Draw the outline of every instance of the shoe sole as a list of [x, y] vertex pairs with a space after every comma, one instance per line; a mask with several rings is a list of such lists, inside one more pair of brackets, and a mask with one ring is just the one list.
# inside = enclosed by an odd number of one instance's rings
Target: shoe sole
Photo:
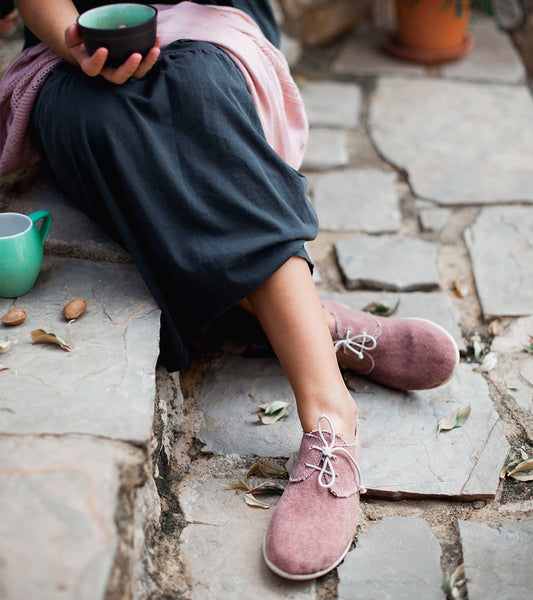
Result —
[[455, 350], [455, 364], [451, 374], [447, 379], [442, 382], [437, 384], [431, 388], [425, 388], [428, 389], [435, 389], [435, 388], [445, 384], [453, 377], [456, 371], [458, 365], [460, 361], [460, 355], [459, 351], [458, 346], [455, 340], [449, 332], [441, 326], [433, 321], [427, 319], [415, 317], [403, 317], [407, 320], [414, 320], [431, 324], [437, 328], [446, 335], [453, 345]]
[[311, 574], [292, 574], [283, 571], [277, 567], [267, 558], [265, 548], [265, 539], [263, 542], [263, 557], [268, 567], [276, 574], [286, 579], [297, 581], [301, 581], [315, 579], [328, 573], [337, 567], [344, 559], [352, 544], [352, 539], [345, 550], [342, 554], [332, 565], [325, 569]]

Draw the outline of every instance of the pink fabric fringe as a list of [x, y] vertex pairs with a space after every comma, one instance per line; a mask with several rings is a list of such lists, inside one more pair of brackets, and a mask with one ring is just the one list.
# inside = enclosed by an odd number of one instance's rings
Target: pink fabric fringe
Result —
[[[308, 135], [308, 124], [301, 96], [292, 78], [284, 56], [263, 35], [256, 23], [242, 11], [228, 7], [205, 6], [187, 2], [176, 5], [158, 5], [158, 31], [163, 47], [178, 39], [190, 39], [212, 43], [226, 52], [232, 59], [243, 75], [248, 89], [253, 99], [268, 142], [289, 165], [296, 169], [301, 166]], [[32, 109], [38, 93], [51, 70], [63, 59], [42, 43], [24, 51], [9, 67], [0, 83], [0, 177], [39, 161], [39, 156], [31, 142], [29, 124]]]

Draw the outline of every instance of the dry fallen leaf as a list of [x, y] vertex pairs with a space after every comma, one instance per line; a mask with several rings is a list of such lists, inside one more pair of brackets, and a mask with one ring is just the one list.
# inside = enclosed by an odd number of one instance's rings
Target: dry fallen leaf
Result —
[[366, 305], [362, 310], [370, 313], [375, 315], [387, 317], [392, 315], [397, 312], [398, 308], [400, 304], [400, 297], [392, 308], [382, 303], [372, 302]]
[[466, 284], [460, 279], [456, 279], [453, 283], [453, 289], [457, 297], [462, 298], [464, 298], [468, 293], [468, 288]]
[[499, 319], [494, 319], [494, 320], [490, 322], [488, 326], [488, 333], [494, 336], [499, 335], [501, 330], [501, 324]]
[[524, 460], [520, 459], [515, 459], [502, 468], [499, 475], [500, 479], [505, 479], [509, 473], [511, 471]]
[[508, 476], [516, 480], [521, 481], [533, 481], [533, 459], [530, 459], [519, 462], [515, 467], [515, 468], [508, 472]]
[[9, 370], [9, 367], [6, 367], [2, 365], [0, 365], [0, 371]]
[[281, 400], [277, 400], [269, 403], [265, 403], [257, 406], [261, 411], [259, 413], [259, 417], [262, 423], [266, 425], [272, 424], [276, 422], [287, 415], [287, 408], [289, 405], [289, 403]]
[[12, 345], [12, 341], [9, 337], [5, 339], [0, 341], [0, 354], [9, 351]]
[[438, 428], [437, 435], [444, 430], [450, 430], [456, 428], [461, 427], [468, 418], [470, 414], [471, 410], [471, 406], [469, 404], [468, 406], [461, 408], [450, 414], [440, 419], [438, 424]]
[[482, 360], [482, 361], [476, 368], [472, 369], [477, 372], [487, 372], [495, 368], [498, 362], [497, 354], [493, 352], [489, 352]]
[[295, 465], [298, 454], [297, 452], [293, 452], [290, 456], [285, 465], [285, 467], [290, 477], [290, 475], [291, 475]]
[[281, 465], [273, 461], [263, 458], [253, 464], [248, 471], [246, 475], [247, 478], [254, 474], [259, 473], [266, 477], [281, 477], [287, 474], [287, 470]]
[[36, 329], [31, 332], [31, 337], [34, 344], [41, 343], [45, 343], [54, 344], [69, 352], [73, 350], [72, 346], [52, 332], [47, 332], [42, 329]]
[[247, 505], [258, 508], [268, 509], [271, 507], [268, 503], [257, 500], [251, 493], [247, 493], [244, 495], [244, 499]]

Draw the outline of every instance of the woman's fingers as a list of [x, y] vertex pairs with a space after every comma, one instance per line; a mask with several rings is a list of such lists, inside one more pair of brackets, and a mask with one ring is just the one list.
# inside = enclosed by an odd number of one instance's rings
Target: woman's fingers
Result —
[[73, 24], [66, 29], [65, 34], [65, 42], [75, 62], [79, 65], [86, 75], [93, 77], [100, 75], [110, 82], [119, 85], [123, 84], [132, 77], [137, 78], [143, 77], [153, 66], [159, 57], [160, 51], [160, 38], [156, 38], [155, 44], [144, 58], [140, 53], [133, 53], [123, 64], [116, 68], [105, 67], [105, 63], [109, 51], [105, 48], [99, 48], [91, 55], [88, 54], [81, 37], [77, 24]]

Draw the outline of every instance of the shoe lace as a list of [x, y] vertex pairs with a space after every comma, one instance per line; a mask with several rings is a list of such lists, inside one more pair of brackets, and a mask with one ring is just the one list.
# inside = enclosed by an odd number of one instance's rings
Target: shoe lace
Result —
[[[349, 458], [356, 470], [359, 482], [356, 487], [355, 492], [364, 493], [367, 491], [362, 482], [362, 476], [360, 468], [357, 462], [344, 446], [335, 446], [335, 432], [331, 421], [327, 415], [321, 415], [317, 422], [317, 427], [323, 446], [313, 445], [310, 449], [316, 449], [322, 453], [321, 464], [317, 466], [309, 463], [304, 463], [306, 467], [309, 467], [320, 471], [318, 478], [318, 482], [320, 486], [328, 489], [332, 487], [336, 478], [336, 474], [333, 466], [333, 462], [337, 457], [334, 453], [342, 453]], [[331, 441], [329, 443], [324, 435], [321, 424], [323, 418], [327, 421], [329, 425], [331, 437]], [[324, 480], [326, 476], [329, 476], [329, 481]]]
[[345, 337], [334, 342], [334, 349], [336, 353], [341, 348], [349, 350], [355, 354], [360, 359], [364, 359], [364, 351], [370, 351], [376, 348], [377, 344], [377, 339], [363, 330], [363, 333], [351, 336], [351, 329], [348, 329]]

